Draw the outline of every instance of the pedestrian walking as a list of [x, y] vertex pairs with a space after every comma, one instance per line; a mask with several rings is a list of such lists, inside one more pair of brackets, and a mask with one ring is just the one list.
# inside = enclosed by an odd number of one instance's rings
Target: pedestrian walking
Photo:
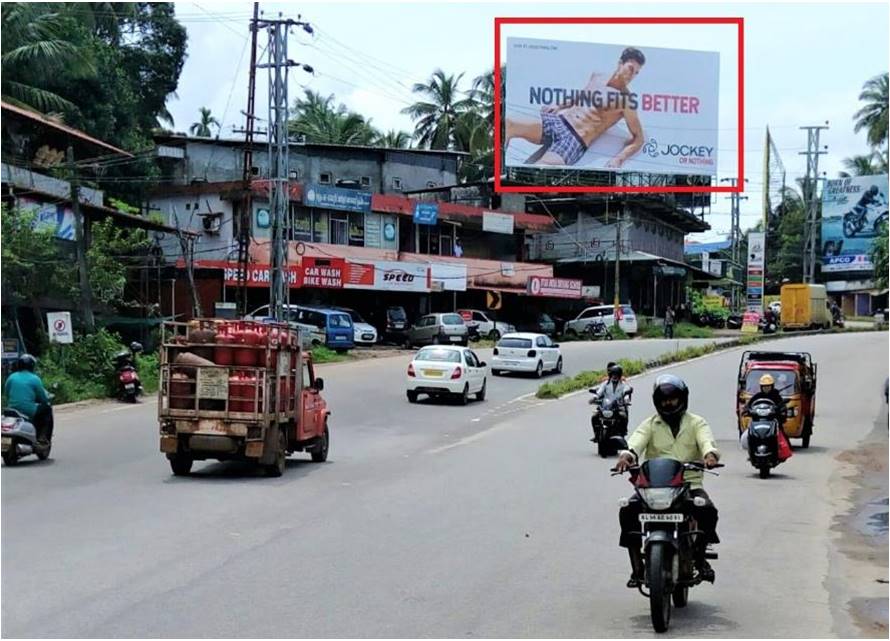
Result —
[[670, 305], [665, 308], [664, 329], [664, 334], [665, 338], [673, 338], [674, 329], [675, 315], [673, 308]]

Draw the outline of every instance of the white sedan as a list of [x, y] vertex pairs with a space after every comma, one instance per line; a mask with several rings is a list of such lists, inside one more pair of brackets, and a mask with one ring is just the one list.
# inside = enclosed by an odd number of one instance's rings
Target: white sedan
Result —
[[487, 382], [487, 364], [479, 359], [471, 349], [459, 346], [445, 345], [441, 346], [428, 346], [419, 350], [408, 367], [406, 380], [407, 384], [407, 397], [410, 403], [417, 402], [419, 394], [424, 393], [433, 398], [448, 396], [458, 397], [462, 404], [466, 404], [471, 394], [481, 401], [485, 399]]
[[563, 367], [563, 360], [558, 344], [551, 341], [549, 337], [543, 334], [531, 333], [511, 333], [503, 336], [494, 348], [491, 366], [492, 374], [511, 371], [518, 372], [535, 373], [536, 377], [541, 377], [545, 371], [561, 372]]

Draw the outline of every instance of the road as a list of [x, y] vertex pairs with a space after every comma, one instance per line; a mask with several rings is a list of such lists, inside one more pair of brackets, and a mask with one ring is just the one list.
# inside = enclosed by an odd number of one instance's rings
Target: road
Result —
[[[623, 586], [628, 574], [625, 554], [618, 548], [617, 499], [630, 491], [591, 450], [585, 394], [551, 402], [522, 397], [537, 388], [538, 380], [511, 378], [492, 379], [487, 401], [466, 406], [406, 403], [403, 382], [406, 357], [321, 367], [333, 410], [331, 459], [323, 466], [296, 454], [282, 479], [260, 478], [247, 465], [205, 463], [189, 478], [173, 478], [158, 448], [153, 405], [103, 405], [59, 414], [53, 461], [2, 469], [2, 635], [6, 637], [652, 637], [646, 601]], [[728, 464], [720, 477], [706, 482], [720, 512], [721, 545], [716, 584], [693, 589], [689, 608], [675, 612], [671, 636], [826, 637], [851, 634], [844, 599], [830, 578], [831, 522], [839, 509], [830, 490], [838, 453], [853, 447], [887, 417], [881, 391], [887, 372], [887, 333], [798, 337], [769, 343], [769, 349], [811, 350], [820, 368], [818, 413], [812, 448], [798, 452], [767, 481], [760, 480], [737, 448], [732, 407], [739, 350], [731, 350], [670, 368], [690, 383], [692, 409], [710, 421]], [[565, 344], [566, 373], [599, 366], [615, 356], [652, 357], [675, 347], [678, 341], [638, 341], [630, 343]], [[648, 413], [647, 395], [640, 393], [632, 410], [632, 423]], [[654, 373], [633, 381], [637, 390], [648, 390]]]

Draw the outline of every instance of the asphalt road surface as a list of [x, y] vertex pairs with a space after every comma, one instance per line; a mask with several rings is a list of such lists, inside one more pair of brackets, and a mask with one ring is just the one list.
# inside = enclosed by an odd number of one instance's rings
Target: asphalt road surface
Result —
[[[625, 552], [618, 548], [617, 500], [631, 491], [625, 479], [609, 477], [610, 462], [597, 458], [590, 443], [586, 393], [551, 402], [529, 397], [540, 381], [510, 377], [490, 380], [488, 400], [463, 407], [442, 403], [408, 404], [404, 392], [405, 357], [320, 367], [333, 413], [331, 454], [327, 464], [312, 464], [306, 454], [293, 456], [282, 479], [263, 479], [247, 464], [198, 463], [192, 477], [174, 478], [158, 448], [155, 402], [135, 406], [110, 404], [59, 413], [52, 459], [2, 469], [2, 636], [19, 637], [653, 637], [645, 599], [624, 587], [628, 572]], [[817, 417], [812, 448], [800, 451], [763, 481], [738, 449], [733, 411], [738, 349], [672, 367], [692, 387], [691, 410], [709, 419], [724, 454], [725, 470], [705, 482], [720, 511], [717, 583], [692, 589], [689, 608], [674, 612], [670, 635], [688, 637], [829, 637], [851, 633], [843, 602], [830, 577], [831, 521], [842, 509], [832, 502], [830, 486], [837, 453], [850, 448], [887, 418], [882, 392], [887, 370], [887, 333], [803, 336], [769, 343], [768, 349], [809, 350], [820, 366]], [[653, 357], [690, 340], [565, 344], [566, 373], [599, 367], [612, 357]], [[635, 379], [632, 425], [648, 414], [652, 374]]]

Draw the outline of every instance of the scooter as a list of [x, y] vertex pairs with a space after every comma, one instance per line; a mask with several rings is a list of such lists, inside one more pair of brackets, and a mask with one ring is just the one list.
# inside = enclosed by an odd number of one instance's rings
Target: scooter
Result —
[[764, 334], [770, 334], [775, 333], [778, 329], [778, 324], [774, 312], [768, 311], [758, 320], [758, 329]]
[[[688, 506], [702, 504], [703, 499], [689, 496], [689, 485], [684, 480], [684, 471], [693, 470], [718, 475], [697, 462], [685, 463], [670, 458], [655, 458], [628, 469], [637, 500], [641, 501], [643, 509], [639, 517], [644, 556], [644, 582], [639, 588], [640, 593], [649, 599], [652, 625], [656, 632], [666, 632], [670, 623], [672, 605], [681, 608], [687, 606], [689, 588], [699, 584], [703, 579], [694, 569], [694, 554], [696, 538], [701, 534]], [[706, 558], [717, 559], [716, 553], [708, 552]], [[612, 476], [623, 474], [612, 468]]]
[[46, 460], [50, 454], [52, 442], [52, 434], [48, 434], [48, 439], [44, 444], [38, 441], [36, 428], [26, 416], [15, 409], [5, 408], [2, 412], [2, 419], [0, 419], [0, 435], [2, 435], [2, 459], [7, 466], [14, 466], [22, 457], [36, 455], [39, 460]]
[[120, 399], [127, 402], [136, 402], [138, 396], [142, 391], [141, 381], [135, 366], [135, 356], [142, 351], [142, 346], [137, 341], [130, 344], [130, 350], [121, 352], [114, 356], [115, 365], [118, 376], [119, 388], [118, 394]]
[[754, 402], [746, 413], [752, 417], [748, 428], [741, 436], [741, 446], [748, 451], [749, 460], [754, 468], [758, 469], [760, 478], [765, 479], [770, 476], [771, 470], [786, 460], [780, 456], [780, 439], [786, 438], [780, 432], [778, 408], [774, 402], [764, 398]]
[[[589, 402], [593, 407], [591, 418], [591, 425], [594, 436], [592, 440], [597, 443], [597, 451], [600, 457], [605, 458], [618, 452], [612, 437], [623, 437], [627, 436], [628, 408], [631, 404], [629, 400], [619, 401], [615, 399], [602, 401], [595, 396]], [[596, 394], [596, 388], [590, 388], [589, 393]]]

